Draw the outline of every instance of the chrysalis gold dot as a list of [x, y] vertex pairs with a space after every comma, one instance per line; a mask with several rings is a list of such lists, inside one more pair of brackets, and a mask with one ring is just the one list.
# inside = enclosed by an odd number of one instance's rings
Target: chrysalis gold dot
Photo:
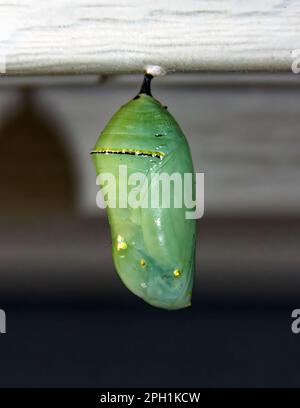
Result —
[[127, 244], [124, 239], [121, 235], [118, 235], [117, 238], [117, 249], [118, 251], [127, 249]]
[[177, 269], [176, 268], [173, 272], [174, 277], [176, 278], [180, 278], [182, 274], [181, 270]]
[[145, 260], [143, 259], [141, 259], [140, 262], [140, 266], [144, 268], [146, 264]]

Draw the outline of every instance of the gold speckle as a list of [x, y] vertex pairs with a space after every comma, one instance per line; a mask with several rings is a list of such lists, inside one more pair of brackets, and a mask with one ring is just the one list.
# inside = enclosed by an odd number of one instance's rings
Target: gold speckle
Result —
[[175, 269], [173, 272], [173, 274], [175, 278], [180, 278], [182, 274], [182, 271], [178, 269]]
[[112, 153], [121, 154], [126, 154], [126, 153], [144, 156], [151, 156], [162, 159], [165, 155], [165, 153], [160, 151], [150, 151], [146, 150], [136, 149], [118, 148], [120, 149], [114, 148], [96, 148], [90, 152], [92, 153], [90, 154], [114, 154]]
[[141, 267], [143, 267], [144, 268], [146, 264], [145, 260], [143, 259], [141, 259], [140, 262]]
[[118, 235], [117, 238], [117, 249], [118, 251], [127, 249], [127, 244], [124, 239], [121, 235]]

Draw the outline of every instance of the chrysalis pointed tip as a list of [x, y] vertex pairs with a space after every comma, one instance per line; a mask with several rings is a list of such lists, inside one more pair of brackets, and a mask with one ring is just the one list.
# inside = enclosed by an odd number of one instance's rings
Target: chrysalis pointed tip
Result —
[[142, 84], [141, 88], [139, 92], [139, 94], [145, 94], [149, 96], [152, 96], [151, 89], [151, 81], [153, 77], [152, 75], [146, 72], [144, 75], [143, 83]]

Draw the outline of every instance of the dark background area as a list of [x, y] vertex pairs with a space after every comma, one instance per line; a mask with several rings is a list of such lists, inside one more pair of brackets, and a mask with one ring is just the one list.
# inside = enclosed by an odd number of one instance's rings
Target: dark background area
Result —
[[215, 296], [209, 298], [200, 292], [194, 300], [192, 308], [174, 313], [152, 308], [138, 299], [125, 295], [117, 299], [76, 298], [55, 300], [51, 298], [11, 299], [2, 302], [8, 314], [7, 334], [0, 336], [1, 386], [162, 386], [176, 387], [185, 386], [299, 386], [299, 336], [292, 334], [290, 327], [290, 314], [298, 299], [285, 300], [244, 298]]

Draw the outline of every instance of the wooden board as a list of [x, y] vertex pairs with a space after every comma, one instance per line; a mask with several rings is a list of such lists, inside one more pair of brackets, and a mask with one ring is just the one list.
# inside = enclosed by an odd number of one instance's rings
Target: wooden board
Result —
[[222, 0], [216, 1], [199, 1], [195, 0], [175, 1], [161, 0], [150, 2], [139, 0], [117, 0], [108, 2], [107, 0], [42, 0], [0, 0], [0, 70], [16, 75], [33, 74], [96, 74], [141, 72], [147, 64], [158, 64], [168, 71], [235, 71], [239, 70], [290, 71], [293, 59], [293, 50], [300, 48], [300, 1], [289, 1], [274, 0], [243, 2]]

